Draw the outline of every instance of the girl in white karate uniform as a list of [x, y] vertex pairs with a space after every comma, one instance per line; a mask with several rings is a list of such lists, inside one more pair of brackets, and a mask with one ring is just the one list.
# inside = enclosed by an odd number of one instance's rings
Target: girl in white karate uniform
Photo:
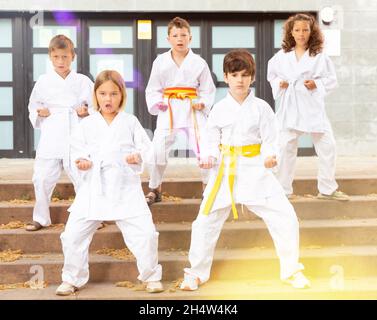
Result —
[[[161, 201], [161, 184], [168, 161], [168, 155], [180, 131], [186, 135], [190, 149], [194, 151], [196, 157], [200, 160], [200, 144], [205, 135], [204, 129], [207, 117], [214, 100], [216, 89], [207, 63], [199, 56], [193, 53], [188, 47], [191, 41], [190, 26], [186, 20], [176, 17], [168, 25], [168, 40], [172, 47], [169, 51], [158, 56], [154, 62], [146, 91], [146, 101], [150, 114], [157, 115], [157, 123], [153, 139], [153, 146], [155, 154], [154, 162], [149, 165], [150, 180], [149, 185], [150, 191], [146, 197], [149, 204]], [[208, 170], [201, 169], [203, 185], [208, 182]]]
[[250, 53], [245, 50], [235, 50], [228, 53], [224, 59], [224, 78], [229, 87], [229, 91], [226, 97], [214, 105], [210, 113], [207, 124], [208, 136], [208, 148], [201, 164], [204, 168], [212, 168], [208, 184], [204, 193], [204, 198], [197, 218], [193, 223], [189, 256], [190, 268], [185, 268], [184, 278], [180, 289], [189, 291], [198, 289], [199, 284], [206, 282], [209, 278], [215, 247], [223, 225], [232, 210], [235, 219], [239, 216], [235, 204], [239, 203], [244, 205], [264, 220], [273, 239], [280, 262], [281, 279], [296, 288], [308, 288], [311, 284], [302, 273], [303, 266], [299, 261], [299, 226], [294, 209], [285, 196], [283, 190], [271, 171], [267, 169], [277, 165], [277, 126], [273, 112], [270, 106], [264, 101], [255, 97], [250, 87], [254, 79], [255, 71], [255, 63]]
[[31, 94], [28, 107], [30, 120], [33, 127], [40, 130], [41, 134], [36, 153], [34, 168], [33, 181], [36, 201], [33, 212], [33, 222], [27, 225], [26, 231], [36, 231], [51, 224], [49, 206], [52, 193], [63, 168], [71, 180], [76, 191], [79, 183], [76, 169], [70, 165], [70, 157], [69, 138], [72, 131], [78, 124], [80, 119], [88, 115], [88, 107], [91, 103], [92, 98], [93, 83], [87, 76], [77, 73], [70, 68], [75, 56], [74, 46], [71, 40], [63, 35], [57, 35], [50, 41], [49, 50], [49, 56], [54, 69], [40, 76], [35, 85]]
[[292, 185], [298, 145], [298, 137], [307, 132], [311, 135], [314, 146], [319, 159], [318, 180], [319, 198], [324, 199], [349, 200], [348, 196], [342, 192], [337, 190], [338, 186], [335, 179], [336, 145], [332, 129], [326, 113], [324, 100], [326, 95], [337, 86], [337, 79], [333, 63], [323, 51], [323, 36], [314, 17], [306, 14], [296, 14], [288, 19], [284, 26], [284, 38], [281, 50], [272, 57], [268, 63], [268, 81], [270, 82], [277, 107], [277, 117], [280, 128], [280, 135], [281, 157], [277, 177], [282, 185], [287, 196], [291, 197], [293, 192]]
[[94, 233], [102, 221], [115, 221], [122, 233], [125, 243], [135, 257], [139, 273], [138, 279], [147, 283], [146, 289], [150, 292], [159, 292], [163, 290], [161, 282], [161, 267], [158, 263], [158, 233], [155, 228], [149, 208], [145, 200], [141, 185], [140, 175], [151, 148], [151, 141], [135, 116], [128, 114], [123, 111], [126, 100], [125, 82], [117, 71], [103, 71], [97, 77], [94, 88], [94, 107], [97, 111], [82, 121], [72, 137], [71, 142], [73, 159], [83, 176], [83, 181], [78, 191], [74, 202], [69, 209], [70, 213], [68, 221], [64, 231], [61, 236], [64, 258], [64, 265], [62, 275], [63, 283], [57, 288], [56, 295], [69, 295], [87, 283], [89, 277], [88, 254], [90, 244]]

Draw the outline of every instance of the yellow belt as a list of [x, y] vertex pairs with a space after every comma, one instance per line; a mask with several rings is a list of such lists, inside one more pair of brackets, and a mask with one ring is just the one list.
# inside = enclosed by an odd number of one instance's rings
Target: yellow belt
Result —
[[253, 144], [255, 145], [237, 146], [220, 145], [220, 148], [222, 157], [217, 176], [214, 184], [204, 207], [203, 212], [204, 215], [208, 215], [212, 207], [221, 184], [224, 173], [224, 157], [229, 155], [230, 159], [229, 168], [229, 173], [228, 180], [230, 189], [231, 197], [232, 210], [234, 219], [238, 219], [238, 213], [235, 204], [233, 196], [233, 190], [236, 171], [236, 162], [238, 156], [251, 157], [256, 156], [260, 154], [261, 144]]
[[196, 88], [186, 87], [171, 87], [169, 88], [165, 88], [163, 94], [164, 98], [168, 98], [169, 121], [170, 130], [174, 129], [173, 128], [173, 117], [171, 104], [169, 99], [181, 99], [179, 100], [190, 99], [190, 110], [193, 124], [194, 128], [195, 136], [197, 151], [198, 155], [200, 154], [199, 143], [200, 139], [198, 126], [195, 111], [192, 107], [192, 100], [198, 98]]

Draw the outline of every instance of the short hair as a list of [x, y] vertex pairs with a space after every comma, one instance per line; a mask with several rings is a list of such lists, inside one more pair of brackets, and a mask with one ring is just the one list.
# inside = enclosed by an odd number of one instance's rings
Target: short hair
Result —
[[60, 34], [55, 36], [51, 39], [49, 45], [48, 52], [49, 56], [55, 49], [69, 49], [74, 57], [75, 57], [74, 45], [71, 39], [70, 40], [67, 36], [63, 35]]
[[232, 73], [241, 71], [246, 70], [251, 76], [253, 80], [256, 72], [256, 65], [253, 57], [251, 53], [245, 49], [235, 49], [228, 52], [224, 58], [223, 65], [223, 70], [224, 74]]
[[120, 110], [124, 110], [126, 101], [126, 87], [124, 79], [122, 77], [117, 71], [113, 70], [105, 70], [103, 71], [97, 75], [94, 86], [93, 101], [93, 109], [97, 111], [100, 109], [96, 95], [96, 92], [99, 87], [104, 83], [108, 81], [110, 81], [114, 83], [119, 89], [121, 93], [122, 97], [119, 108]]
[[175, 17], [168, 23], [167, 32], [168, 30], [168, 35], [169, 35], [172, 28], [175, 27], [180, 29], [184, 28], [188, 29], [188, 30], [191, 35], [191, 30], [190, 25], [188, 21], [184, 19], [179, 17]]
[[309, 55], [314, 56], [323, 51], [324, 38], [318, 23], [313, 15], [309, 14], [299, 13], [292, 16], [287, 19], [284, 25], [284, 33], [282, 45], [283, 52], [288, 52], [292, 50], [296, 45], [296, 43], [292, 35], [293, 26], [296, 21], [304, 21], [308, 22], [310, 29], [310, 37], [308, 43]]

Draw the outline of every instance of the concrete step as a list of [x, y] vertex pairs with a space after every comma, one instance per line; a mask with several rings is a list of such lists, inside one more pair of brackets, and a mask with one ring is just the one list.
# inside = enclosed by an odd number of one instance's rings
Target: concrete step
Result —
[[[265, 280], [227, 281], [211, 280], [200, 287], [200, 289], [194, 292], [185, 292], [178, 290], [172, 282], [163, 282], [165, 291], [158, 294], [150, 294], [144, 291], [136, 290], [138, 284], [133, 288], [116, 287], [114, 282], [97, 283], [90, 282], [73, 295], [66, 297], [56, 296], [55, 291], [58, 285], [50, 285], [43, 289], [38, 290], [26, 289], [17, 289], [0, 291], [0, 299], [3, 300], [152, 300], [160, 300], [164, 301], [169, 300], [231, 300], [235, 299], [244, 300], [322, 300], [336, 300], [347, 299], [364, 300], [369, 299], [373, 300], [377, 299], [377, 277], [355, 277], [353, 278], [346, 278], [338, 285], [329, 278], [312, 279], [312, 288], [304, 290], [298, 290], [283, 284], [278, 280]], [[184, 309], [177, 309], [174, 314], [182, 313]], [[237, 304], [237, 302], [229, 301], [229, 304]], [[146, 301], [144, 307], [149, 303]]]
[[[198, 178], [187, 179], [172, 178], [163, 181], [163, 191], [175, 196], [185, 198], [201, 198], [202, 192], [201, 182]], [[350, 178], [344, 177], [338, 177], [337, 181], [341, 190], [351, 195], [360, 195], [373, 193], [377, 193], [377, 176], [355, 176]], [[24, 181], [0, 181], [0, 201], [16, 199], [34, 199], [34, 191], [32, 182], [29, 179]], [[294, 181], [293, 185], [295, 194], [300, 195], [311, 194], [315, 195], [318, 193], [317, 188], [317, 180], [312, 177], [300, 177]], [[55, 193], [62, 199], [67, 199], [74, 195], [73, 187], [70, 183], [64, 182], [56, 184]], [[143, 190], [147, 192], [147, 181], [143, 180]]]
[[[320, 200], [313, 197], [298, 197], [290, 201], [292, 202], [298, 216], [301, 220], [342, 218], [346, 219], [361, 218], [372, 218], [377, 217], [377, 195], [363, 195], [359, 196], [351, 196], [351, 200], [346, 202], [330, 200]], [[180, 201], [165, 201], [154, 204], [151, 208], [155, 223], [166, 222], [177, 222], [186, 221], [190, 222], [194, 220], [198, 213], [201, 199], [183, 199]], [[11, 221], [19, 220], [22, 221], [30, 221], [32, 218], [32, 214], [34, 202], [32, 201], [22, 204], [17, 204], [4, 201], [0, 203], [0, 224], [5, 224]], [[67, 210], [72, 201], [62, 200], [60, 201], [51, 203], [51, 219], [54, 224], [66, 223], [68, 216]], [[242, 208], [238, 206], [241, 220], [255, 220], [257, 216], [247, 214], [242, 216]], [[244, 206], [244, 213], [249, 212]]]
[[[305, 248], [301, 250], [301, 262], [306, 266], [305, 274], [310, 278], [323, 278], [332, 279], [335, 275], [349, 278], [358, 277], [377, 277], [377, 246], [351, 246], [349, 247]], [[279, 262], [273, 249], [251, 248], [253, 249], [222, 249], [216, 250], [211, 276], [211, 280], [232, 281], [246, 281], [279, 279]], [[49, 254], [29, 255], [13, 262], [0, 262], [0, 283], [5, 284], [25, 282], [30, 280], [38, 269], [38, 279], [43, 274], [43, 278], [47, 283], [52, 284], [61, 282], [61, 273], [64, 257], [60, 254]], [[118, 260], [112, 257], [95, 254], [90, 254], [90, 282], [135, 281], [138, 274], [134, 260]], [[180, 252], [159, 251], [159, 260], [163, 268], [163, 280], [172, 281], [182, 277], [183, 268], [188, 266], [188, 257]]]
[[[351, 220], [314, 220], [300, 221], [300, 246], [317, 246], [321, 247], [357, 245], [377, 245], [377, 219], [355, 219]], [[19, 249], [26, 253], [51, 252], [61, 253], [61, 246], [60, 233], [64, 231], [62, 227], [57, 229], [46, 229], [35, 232], [29, 232], [22, 229], [0, 230], [0, 251], [10, 249]], [[262, 247], [273, 248], [273, 242], [264, 222], [260, 220], [250, 221], [226, 222], [224, 226], [217, 244], [217, 248], [239, 248]], [[189, 250], [191, 235], [191, 223], [170, 223], [168, 224], [158, 224], [157, 229], [159, 233], [159, 250]], [[104, 248], [121, 249], [125, 247], [124, 241], [121, 233], [116, 225], [107, 225], [104, 229], [97, 231], [94, 236], [90, 249], [92, 252]]]

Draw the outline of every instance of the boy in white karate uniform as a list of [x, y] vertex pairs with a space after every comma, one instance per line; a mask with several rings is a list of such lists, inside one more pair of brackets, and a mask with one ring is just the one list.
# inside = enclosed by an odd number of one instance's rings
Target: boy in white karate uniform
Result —
[[284, 27], [284, 36], [282, 49], [272, 57], [268, 63], [268, 73], [267, 78], [271, 85], [274, 97], [277, 103], [277, 117], [280, 128], [280, 137], [281, 157], [277, 177], [284, 189], [286, 195], [290, 198], [293, 192], [292, 186], [298, 145], [298, 138], [305, 133], [310, 133], [317, 154], [319, 158], [318, 179], [318, 187], [319, 191], [318, 198], [323, 199], [349, 200], [348, 196], [342, 192], [337, 190], [338, 186], [335, 179], [336, 145], [332, 129], [326, 113], [324, 100], [326, 95], [337, 86], [337, 79], [333, 63], [323, 51], [323, 36], [317, 22], [313, 16], [304, 14], [296, 14], [287, 20]]
[[26, 230], [35, 231], [50, 225], [51, 221], [49, 207], [51, 196], [63, 168], [71, 180], [76, 191], [78, 185], [77, 170], [70, 165], [69, 139], [71, 132], [77, 125], [80, 119], [88, 115], [88, 106], [91, 102], [93, 83], [88, 77], [71, 70], [71, 64], [75, 58], [74, 45], [70, 39], [63, 35], [56, 35], [49, 43], [49, 56], [53, 66], [53, 70], [40, 76], [35, 85], [31, 94], [28, 107], [29, 111], [29, 117], [33, 127], [41, 130], [40, 140], [36, 152], [33, 179], [36, 200], [33, 212], [33, 222], [27, 225]]
[[255, 97], [250, 88], [255, 76], [255, 63], [251, 54], [245, 50], [233, 50], [224, 57], [224, 78], [229, 87], [229, 91], [226, 97], [214, 105], [210, 113], [207, 124], [209, 149], [205, 151], [209, 155], [201, 160], [201, 166], [205, 168], [212, 168], [208, 184], [204, 193], [204, 198], [198, 215], [192, 226], [191, 242], [189, 256], [190, 268], [185, 268], [184, 278], [180, 289], [189, 291], [198, 289], [198, 285], [208, 281], [216, 244], [222, 227], [232, 209], [234, 219], [238, 217], [235, 204], [239, 203], [244, 205], [264, 220], [273, 239], [280, 262], [281, 279], [296, 288], [308, 288], [311, 284], [302, 273], [303, 266], [299, 261], [299, 224], [294, 210], [285, 195], [283, 190], [271, 171], [267, 169], [277, 165], [277, 127], [272, 109], [265, 101]]
[[135, 116], [123, 112], [126, 101], [126, 94], [124, 81], [118, 72], [107, 70], [100, 73], [97, 77], [94, 87], [95, 96], [94, 105], [95, 112], [81, 122], [72, 137], [71, 143], [72, 149], [72, 156], [83, 178], [74, 202], [69, 209], [70, 213], [68, 221], [64, 231], [61, 236], [64, 256], [64, 265], [62, 275], [63, 282], [56, 291], [56, 295], [70, 295], [86, 284], [89, 278], [89, 267], [88, 262], [89, 248], [93, 235], [102, 221], [115, 221], [121, 231], [127, 246], [136, 258], [139, 274], [138, 279], [147, 283], [146, 289], [150, 292], [163, 292], [161, 281], [162, 268], [158, 263], [158, 233], [155, 229], [149, 208], [145, 200], [141, 185], [140, 175], [143, 170], [143, 164], [151, 149], [151, 141]]
[[[154, 163], [149, 165], [150, 180], [149, 184], [150, 192], [145, 196], [149, 205], [161, 201], [161, 184], [165, 170], [167, 166], [169, 152], [176, 139], [176, 135], [180, 131], [185, 133], [189, 144], [198, 159], [200, 159], [200, 142], [204, 134], [203, 130], [210, 109], [214, 101], [216, 89], [207, 63], [199, 56], [193, 53], [189, 47], [192, 38], [189, 23], [184, 19], [177, 17], [168, 23], [168, 40], [172, 47], [169, 51], [158, 56], [154, 62], [146, 91], [146, 101], [150, 114], [158, 116], [156, 128], [154, 133], [153, 144], [155, 155]], [[209, 170], [201, 169], [203, 185], [207, 183]]]

